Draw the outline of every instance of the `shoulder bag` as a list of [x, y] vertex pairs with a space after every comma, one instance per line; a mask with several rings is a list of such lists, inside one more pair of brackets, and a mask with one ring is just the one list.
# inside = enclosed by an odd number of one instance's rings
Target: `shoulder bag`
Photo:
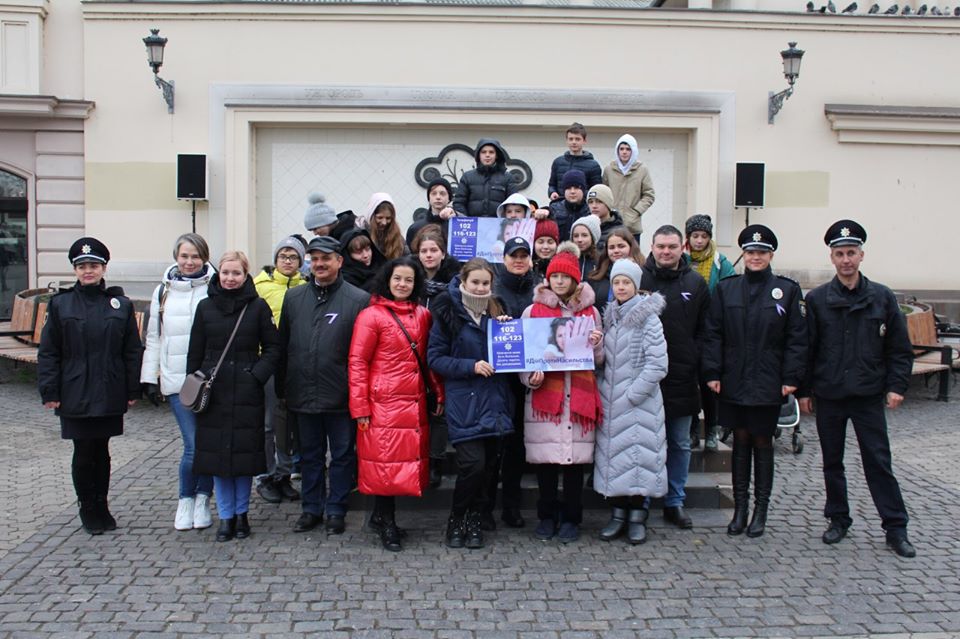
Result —
[[399, 327], [408, 341], [412, 351], [415, 357], [423, 379], [426, 391], [427, 410], [429, 415], [435, 414], [438, 404], [438, 399], [436, 394], [430, 386], [428, 371], [417, 350], [417, 344], [412, 339], [400, 319], [392, 309], [387, 309], [393, 317]]
[[179, 393], [179, 397], [181, 404], [189, 408], [195, 413], [203, 413], [209, 406], [212, 393], [212, 387], [220, 367], [233, 342], [248, 305], [245, 305], [241, 311], [231, 334], [215, 367], [210, 371], [209, 375], [200, 369], [187, 375]]

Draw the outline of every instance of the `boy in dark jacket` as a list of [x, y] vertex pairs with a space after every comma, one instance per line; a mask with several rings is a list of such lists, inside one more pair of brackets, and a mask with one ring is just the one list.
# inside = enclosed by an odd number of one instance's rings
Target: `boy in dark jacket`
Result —
[[495, 217], [498, 206], [510, 195], [516, 192], [516, 186], [506, 168], [507, 155], [499, 141], [491, 138], [483, 138], [478, 142], [475, 154], [476, 168], [464, 173], [460, 179], [453, 203], [454, 210], [459, 214], [472, 217]]
[[548, 193], [550, 201], [555, 201], [563, 198], [563, 191], [560, 187], [565, 173], [572, 169], [580, 169], [585, 175], [587, 185], [601, 184], [602, 180], [602, 168], [590, 152], [584, 150], [583, 147], [587, 139], [587, 133], [585, 128], [582, 124], [574, 122], [565, 132], [568, 151], [553, 161], [548, 185]]
[[586, 178], [583, 172], [578, 169], [571, 169], [565, 173], [561, 183], [564, 198], [550, 203], [549, 218], [555, 220], [559, 228], [560, 242], [569, 240], [573, 223], [578, 219], [589, 214], [590, 210], [586, 202], [586, 193], [587, 189]]

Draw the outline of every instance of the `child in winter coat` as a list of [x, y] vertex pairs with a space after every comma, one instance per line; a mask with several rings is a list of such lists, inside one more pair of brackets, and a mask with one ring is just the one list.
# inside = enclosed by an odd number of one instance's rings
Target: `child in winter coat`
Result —
[[539, 282], [546, 278], [546, 270], [551, 260], [556, 253], [559, 242], [559, 227], [555, 221], [547, 219], [541, 219], [537, 221], [535, 230], [533, 252], [533, 270]]
[[[685, 223], [686, 247], [690, 260], [691, 268], [699, 273], [707, 283], [711, 295], [715, 289], [719, 281], [735, 274], [734, 267], [724, 255], [717, 250], [716, 244], [712, 237], [713, 233], [713, 224], [709, 215], [696, 214], [690, 217]], [[717, 395], [708, 389], [706, 384], [701, 384], [701, 402], [704, 414], [704, 449], [714, 451], [718, 449], [718, 403]], [[699, 424], [695, 419], [691, 429], [691, 448], [697, 448], [699, 441]]]
[[597, 430], [595, 451], [594, 488], [612, 504], [611, 518], [599, 535], [600, 540], [611, 541], [626, 532], [630, 544], [640, 544], [646, 540], [646, 520], [649, 512], [644, 506], [645, 497], [661, 497], [667, 493], [665, 412], [659, 383], [667, 374], [667, 350], [659, 315], [667, 303], [660, 293], [647, 294], [640, 291], [641, 267], [629, 259], [620, 259], [611, 268], [611, 282], [614, 298], [604, 314], [604, 363], [600, 386], [604, 409], [603, 423]]
[[390, 195], [386, 193], [373, 193], [368, 203], [365, 216], [360, 221], [359, 227], [369, 229], [370, 238], [374, 245], [388, 261], [409, 253], [396, 218], [396, 207]]
[[642, 228], [641, 217], [655, 201], [655, 191], [649, 170], [639, 160], [639, 152], [636, 140], [632, 135], [626, 134], [619, 138], [615, 146], [615, 158], [604, 170], [602, 179], [604, 184], [611, 188], [615, 202], [615, 209], [619, 211], [625, 225], [630, 229], [639, 245]]
[[464, 264], [459, 276], [451, 281], [447, 291], [436, 298], [430, 307], [434, 317], [428, 348], [428, 365], [444, 379], [449, 440], [456, 450], [457, 476], [451, 511], [446, 530], [446, 546], [453, 548], [483, 548], [484, 542], [479, 515], [488, 502], [488, 486], [497, 466], [502, 437], [512, 432], [513, 398], [507, 375], [497, 375], [487, 359], [488, 324], [493, 318], [509, 320], [493, 296], [494, 268], [483, 258], [473, 258]]
[[[556, 536], [563, 544], [579, 539], [579, 525], [582, 519], [582, 495], [585, 465], [592, 462], [596, 428], [602, 419], [602, 403], [593, 370], [521, 373], [520, 381], [532, 391], [527, 394], [524, 416], [526, 458], [529, 463], [536, 464], [539, 493], [537, 509], [540, 522], [535, 531], [537, 539], [548, 540]], [[578, 260], [579, 252], [574, 244], [565, 241], [551, 261], [547, 271], [548, 282], [535, 287], [534, 303], [524, 311], [523, 318], [573, 318], [559, 334], [562, 338], [556, 340], [559, 349], [568, 350], [577, 342], [583, 341], [582, 347], [592, 347], [595, 364], [599, 365], [603, 360], [601, 317], [593, 306], [594, 296], [592, 288], [581, 282]], [[563, 500], [558, 502], [558, 480], [562, 470], [563, 478]], [[592, 329], [585, 329], [581, 317], [593, 323]]]

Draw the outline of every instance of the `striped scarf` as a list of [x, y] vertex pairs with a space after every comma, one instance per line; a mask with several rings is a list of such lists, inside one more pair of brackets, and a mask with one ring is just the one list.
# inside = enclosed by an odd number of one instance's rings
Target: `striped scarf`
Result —
[[690, 256], [696, 271], [703, 277], [704, 281], [709, 284], [716, 250], [716, 244], [712, 238], [707, 247], [701, 251], [696, 251], [690, 248]]
[[[570, 421], [581, 425], [584, 434], [594, 430], [602, 420], [602, 402], [597, 386], [594, 372], [590, 370], [568, 371], [571, 378], [570, 405]], [[532, 405], [534, 416], [538, 419], [551, 421], [559, 425], [563, 412], [565, 372], [545, 372], [543, 384], [532, 392]], [[533, 304], [530, 317], [562, 317], [561, 307], [552, 307], [538, 302]], [[593, 306], [589, 306], [574, 313], [575, 316], [594, 316]]]

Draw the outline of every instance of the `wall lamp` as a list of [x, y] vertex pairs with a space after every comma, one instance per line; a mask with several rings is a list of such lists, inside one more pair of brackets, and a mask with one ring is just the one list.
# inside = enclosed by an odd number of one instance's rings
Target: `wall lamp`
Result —
[[785, 77], [789, 86], [785, 89], [777, 93], [769, 92], [768, 96], [768, 124], [773, 124], [776, 115], [781, 109], [785, 100], [789, 98], [793, 93], [796, 80], [799, 76], [800, 66], [804, 51], [796, 48], [796, 42], [788, 42], [789, 48], [781, 52]]
[[146, 46], [148, 57], [148, 63], [152, 68], [155, 75], [155, 82], [162, 92], [170, 114], [174, 114], [174, 81], [164, 81], [158, 74], [159, 68], [163, 65], [164, 48], [167, 42], [167, 38], [159, 36], [159, 29], [150, 29], [151, 35], [142, 39]]

